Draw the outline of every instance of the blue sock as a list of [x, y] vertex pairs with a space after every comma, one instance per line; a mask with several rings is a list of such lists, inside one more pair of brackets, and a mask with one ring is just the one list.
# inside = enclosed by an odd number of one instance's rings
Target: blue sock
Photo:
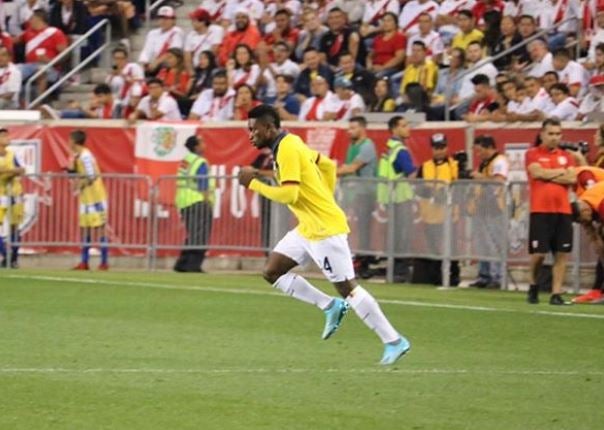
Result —
[[104, 236], [100, 238], [101, 248], [101, 264], [108, 264], [108, 256], [109, 252], [108, 245], [108, 241], [107, 237]]
[[[15, 264], [18, 260], [19, 246], [12, 246], [11, 249], [11, 262], [15, 262]], [[16, 231], [11, 234], [11, 243], [16, 243], [20, 242], [20, 235], [18, 231]]]
[[4, 240], [4, 238], [0, 236], [0, 256], [6, 258], [6, 250]]
[[86, 236], [84, 240], [84, 243], [82, 247], [81, 259], [82, 263], [87, 264], [89, 263], [89, 258], [90, 244], [91, 240], [90, 236]]

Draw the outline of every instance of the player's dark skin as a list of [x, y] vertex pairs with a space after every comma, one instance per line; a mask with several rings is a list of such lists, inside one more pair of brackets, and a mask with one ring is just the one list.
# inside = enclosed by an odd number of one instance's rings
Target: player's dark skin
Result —
[[[272, 122], [261, 119], [251, 119], [248, 121], [249, 137], [254, 146], [259, 149], [271, 146], [281, 131]], [[299, 264], [283, 254], [272, 252], [269, 255], [263, 271], [263, 276], [266, 281], [273, 284], [283, 275], [287, 273]], [[252, 167], [242, 167], [238, 175], [239, 183], [243, 186], [247, 188], [252, 180], [258, 176], [258, 170]], [[351, 292], [357, 285], [355, 279], [351, 279], [340, 282], [332, 283], [340, 295], [345, 298], [349, 296]], [[299, 186], [296, 184], [287, 184], [286, 186]]]

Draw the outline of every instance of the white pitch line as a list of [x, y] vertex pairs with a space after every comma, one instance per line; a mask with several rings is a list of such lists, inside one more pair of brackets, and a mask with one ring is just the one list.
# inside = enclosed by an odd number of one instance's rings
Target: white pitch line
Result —
[[[157, 283], [110, 280], [90, 279], [81, 279], [66, 277], [47, 276], [7, 275], [6, 278], [83, 284], [139, 287], [146, 288], [208, 292], [232, 294], [288, 297], [280, 293], [269, 291], [257, 291], [248, 289], [228, 287], [224, 288], [216, 287], [205, 287], [185, 285], [170, 285]], [[604, 319], [604, 314], [577, 313], [536, 310], [523, 310], [482, 306], [460, 305], [453, 304], [410, 301], [391, 299], [379, 299], [380, 303], [407, 306], [448, 309], [487, 312], [513, 313], [563, 317], [597, 319]]]
[[0, 368], [0, 374], [112, 374], [174, 374], [225, 375], [258, 374], [414, 374], [437, 375], [498, 375], [541, 376], [604, 376], [604, 371], [582, 370], [556, 370], [538, 369], [516, 370], [484, 369], [448, 369], [444, 368], [408, 369], [366, 368], [356, 368], [347, 369], [329, 368], [325, 369], [315, 368], [230, 368], [202, 369], [146, 368], [51, 368]]

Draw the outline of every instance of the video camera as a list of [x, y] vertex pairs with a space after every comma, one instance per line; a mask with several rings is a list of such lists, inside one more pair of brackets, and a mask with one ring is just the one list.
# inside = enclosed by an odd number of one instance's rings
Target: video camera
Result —
[[471, 171], [468, 167], [468, 160], [469, 160], [467, 152], [463, 151], [458, 151], [453, 154], [452, 158], [457, 161], [458, 165], [458, 172], [459, 179], [471, 179]]
[[586, 141], [579, 141], [577, 142], [561, 142], [558, 146], [560, 149], [572, 151], [578, 151], [582, 154], [585, 155], [589, 153], [589, 143]]

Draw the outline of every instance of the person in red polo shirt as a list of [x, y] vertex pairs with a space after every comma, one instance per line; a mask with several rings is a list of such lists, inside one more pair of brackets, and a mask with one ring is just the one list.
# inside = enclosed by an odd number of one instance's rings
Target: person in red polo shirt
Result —
[[561, 122], [551, 118], [544, 120], [540, 134], [541, 145], [526, 151], [525, 164], [529, 180], [530, 198], [529, 246], [530, 260], [528, 303], [535, 304], [539, 303], [537, 278], [546, 254], [550, 252], [554, 254], [552, 293], [549, 303], [554, 306], [568, 304], [562, 297], [562, 286], [569, 254], [572, 250], [573, 237], [571, 205], [569, 199], [569, 188], [576, 183], [575, 159], [570, 153], [558, 148], [562, 134]]
[[[25, 52], [26, 62], [20, 65], [22, 75], [24, 83], [42, 67], [49, 62], [67, 48], [68, 44], [68, 40], [65, 34], [59, 28], [48, 26], [49, 19], [48, 14], [45, 10], [36, 9], [29, 21], [29, 26], [19, 38], [25, 45]], [[58, 77], [58, 70], [55, 68], [50, 68], [46, 74], [39, 77], [36, 82], [39, 95], [47, 88], [48, 81], [56, 81]]]

